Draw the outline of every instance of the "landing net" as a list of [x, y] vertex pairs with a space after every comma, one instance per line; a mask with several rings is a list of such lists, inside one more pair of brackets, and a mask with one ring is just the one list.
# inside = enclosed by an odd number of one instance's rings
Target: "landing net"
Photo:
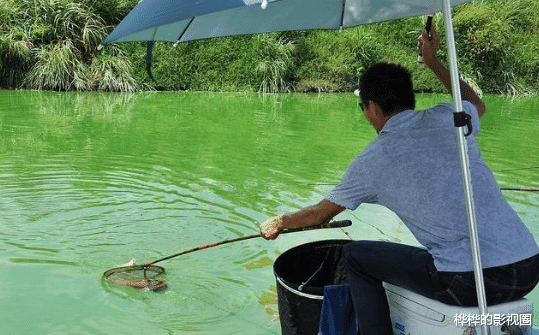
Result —
[[104, 272], [104, 277], [109, 281], [116, 284], [124, 285], [142, 289], [146, 289], [152, 291], [158, 291], [167, 287], [166, 280], [159, 278], [165, 271], [163, 267], [152, 265], [133, 265], [131, 266], [123, 266], [110, 269]]

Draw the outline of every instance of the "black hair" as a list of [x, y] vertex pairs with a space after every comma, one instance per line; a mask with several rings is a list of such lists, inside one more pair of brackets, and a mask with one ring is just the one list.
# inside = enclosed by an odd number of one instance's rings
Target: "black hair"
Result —
[[409, 71], [400, 65], [391, 63], [376, 63], [367, 69], [362, 75], [360, 79], [360, 96], [363, 102], [371, 101], [377, 103], [380, 107], [384, 115], [391, 115], [404, 110], [415, 108], [415, 95], [413, 90], [412, 77]]

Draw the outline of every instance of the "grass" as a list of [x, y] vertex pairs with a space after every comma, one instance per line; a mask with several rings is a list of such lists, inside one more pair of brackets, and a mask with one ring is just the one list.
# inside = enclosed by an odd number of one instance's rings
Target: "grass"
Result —
[[539, 59], [537, 55], [539, 35], [537, 14], [532, 13], [539, 13], [539, 5], [534, 0], [504, 1], [497, 2], [483, 0], [460, 8], [454, 15], [456, 34], [461, 36], [458, 47], [458, 52], [461, 57], [467, 60], [466, 70], [468, 76], [473, 77], [482, 88], [490, 93], [522, 94], [538, 92], [539, 87], [535, 78], [539, 78]]
[[288, 41], [283, 37], [276, 34], [261, 34], [256, 36], [257, 48], [259, 52], [258, 60], [255, 71], [259, 78], [260, 83], [259, 87], [259, 91], [265, 93], [270, 93], [287, 92], [291, 91], [290, 75], [294, 60], [293, 56], [295, 49], [295, 45], [292, 41]]
[[140, 86], [132, 75], [133, 71], [131, 62], [125, 56], [121, 51], [115, 48], [111, 47], [94, 58], [90, 67], [90, 76], [91, 74], [93, 88], [105, 91], [111, 91], [134, 92], [140, 90]]
[[88, 67], [81, 61], [79, 51], [73, 46], [72, 41], [68, 40], [52, 44], [44, 45], [39, 47], [35, 52], [36, 62], [31, 68], [24, 80], [25, 86], [35, 89], [60, 90], [88, 90], [89, 76]]
[[[111, 12], [124, 16], [134, 1], [106, 0], [101, 1], [81, 0], [3, 0], [0, 4], [0, 85], [11, 87], [26, 87], [36, 89], [59, 90], [87, 90], [95, 88], [110, 90], [131, 90], [139, 88], [131, 74], [131, 67], [127, 58], [110, 59], [105, 55], [97, 57], [97, 47], [111, 29], [111, 23], [118, 23], [121, 17], [110, 15]], [[104, 14], [98, 10], [109, 10]], [[98, 86], [93, 83], [99, 81]]]
[[[145, 62], [146, 47], [144, 43], [122, 44], [97, 52], [96, 47], [113, 28], [136, 4], [138, 0], [1, 0], [0, 5], [0, 86], [63, 90], [83, 90], [134, 91], [147, 88], [222, 91], [258, 91], [262, 92], [321, 91], [335, 92], [352, 90], [358, 83], [358, 79], [364, 69], [374, 62], [389, 61], [401, 63], [412, 72], [416, 88], [421, 91], [443, 92], [442, 88], [436, 77], [425, 67], [416, 65], [416, 38], [420, 34], [425, 18], [417, 17], [361, 26], [339, 31], [303, 31], [229, 37], [183, 43], [175, 47], [167, 43], [155, 43], [152, 71], [158, 82], [154, 83], [147, 77]], [[484, 93], [519, 94], [539, 93], [539, 2], [535, 0], [477, 0], [453, 9], [453, 15], [460, 70], [463, 77]], [[447, 64], [443, 16], [437, 13], [434, 21], [442, 39], [440, 56]]]

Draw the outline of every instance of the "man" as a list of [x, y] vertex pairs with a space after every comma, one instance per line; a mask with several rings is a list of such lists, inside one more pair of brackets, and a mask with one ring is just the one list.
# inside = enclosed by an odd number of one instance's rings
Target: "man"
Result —
[[[466, 217], [460, 164], [455, 136], [452, 104], [443, 103], [423, 111], [414, 111], [415, 101], [410, 74], [402, 67], [394, 64], [380, 63], [368, 69], [360, 78], [360, 95], [364, 113], [379, 135], [349, 166], [340, 184], [317, 204], [294, 213], [280, 215], [269, 219], [260, 225], [260, 233], [267, 239], [275, 239], [282, 229], [305, 226], [327, 222], [347, 208], [354, 210], [362, 203], [373, 203], [383, 205], [395, 212], [425, 248], [420, 248], [393, 243], [376, 241], [358, 241], [347, 245], [343, 251], [359, 332], [364, 335], [392, 334], [388, 305], [382, 281], [398, 285], [448, 304], [471, 306], [477, 303]], [[463, 110], [471, 116], [472, 133], [467, 139], [475, 202], [482, 263], [488, 304], [496, 304], [520, 298], [532, 290], [539, 280], [539, 248], [530, 232], [504, 199], [491, 171], [485, 164], [474, 137], [479, 131], [479, 119], [485, 112], [485, 104], [468, 84], [460, 80]], [[425, 32], [418, 38], [418, 50], [422, 53], [424, 61], [451, 93], [450, 73], [436, 56], [440, 41], [434, 28], [430, 36]]]

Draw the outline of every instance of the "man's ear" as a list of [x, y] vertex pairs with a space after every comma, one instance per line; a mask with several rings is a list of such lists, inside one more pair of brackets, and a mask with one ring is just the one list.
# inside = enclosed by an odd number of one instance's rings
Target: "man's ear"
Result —
[[375, 102], [371, 101], [373, 110], [374, 113], [378, 115], [379, 114], [383, 114], [380, 106]]

